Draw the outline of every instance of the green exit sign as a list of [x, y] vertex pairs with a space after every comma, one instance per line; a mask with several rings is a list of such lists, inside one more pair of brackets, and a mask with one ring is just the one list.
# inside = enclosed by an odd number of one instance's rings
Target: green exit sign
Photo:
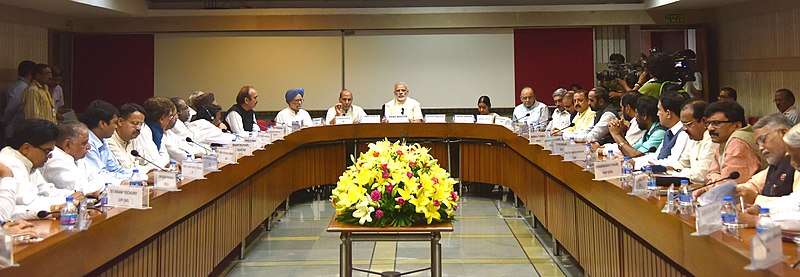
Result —
[[685, 14], [665, 14], [665, 22], [668, 23], [685, 23], [686, 19]]

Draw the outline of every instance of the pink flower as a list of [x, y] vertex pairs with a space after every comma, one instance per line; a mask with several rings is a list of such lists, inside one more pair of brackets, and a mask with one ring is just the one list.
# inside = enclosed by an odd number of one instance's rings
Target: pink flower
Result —
[[417, 163], [416, 161], [413, 161], [409, 162], [409, 167], [412, 167], [418, 164]]
[[382, 173], [382, 177], [385, 179], [390, 177], [390, 173], [386, 171], [385, 171]]
[[377, 201], [379, 200], [381, 196], [381, 192], [378, 190], [373, 190], [371, 194], [371, 198], [373, 201]]
[[390, 184], [386, 186], [386, 191], [388, 192], [392, 192], [393, 188], [393, 185]]
[[387, 171], [388, 169], [388, 164], [382, 164], [381, 167], [384, 171]]
[[456, 201], [458, 197], [455, 191], [453, 191], [452, 193], [451, 191], [451, 196], [454, 201]]
[[453, 210], [456, 211], [457, 211], [458, 207], [457, 205], [453, 205]]
[[380, 219], [384, 214], [385, 213], [381, 210], [376, 210], [375, 213], [375, 217], [376, 219]]
[[418, 189], [421, 189], [422, 187], [422, 186], [420, 183], [418, 186]]
[[440, 204], [441, 203], [437, 200], [434, 200], [433, 203], [434, 206], [439, 206]]
[[403, 152], [401, 150], [397, 150], [396, 153], [398, 155], [403, 155]]
[[405, 201], [403, 198], [399, 198], [398, 197], [397, 202], [399, 205], [404, 205]]
[[379, 155], [379, 153], [377, 152], [373, 152], [373, 157], [378, 157]]
[[433, 184], [438, 184], [439, 182], [437, 178], [436, 177], [432, 177], [431, 180], [435, 183]]
[[408, 178], [412, 178], [413, 176], [412, 172], [407, 172], [407, 174]]

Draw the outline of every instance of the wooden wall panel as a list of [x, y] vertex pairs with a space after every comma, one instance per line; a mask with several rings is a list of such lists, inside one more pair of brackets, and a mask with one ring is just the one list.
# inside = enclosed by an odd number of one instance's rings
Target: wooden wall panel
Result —
[[135, 252], [117, 264], [99, 275], [105, 277], [108, 276], [129, 276], [142, 277], [157, 276], [160, 265], [158, 241], [155, 240]]
[[529, 186], [526, 205], [539, 220], [543, 224], [547, 227], [547, 215], [546, 210], [548, 205], [547, 201], [546, 178], [543, 172], [536, 167], [529, 163], [524, 171], [526, 175], [526, 186]]
[[621, 232], [622, 244], [622, 266], [624, 276], [658, 276], [671, 277], [686, 276], [665, 260], [654, 253], [644, 245], [626, 232]]
[[250, 218], [250, 223], [249, 225], [250, 231], [254, 230], [271, 215], [275, 208], [271, 204], [272, 199], [269, 196], [269, 185], [268, 170], [265, 169], [260, 171], [251, 178], [250, 191], [251, 195]]
[[216, 211], [215, 231], [214, 260], [216, 265], [222, 261], [234, 248], [238, 246], [249, 233], [250, 213], [250, 201], [249, 188], [250, 182], [246, 180], [246, 184], [241, 185], [233, 189], [216, 201], [215, 205]]
[[605, 218], [586, 203], [579, 199], [576, 203], [576, 232], [577, 238], [580, 248], [578, 252], [572, 255], [579, 261], [587, 276], [602, 276], [617, 277], [621, 276], [620, 237], [620, 232], [619, 228]]
[[[172, 276], [176, 275], [191, 276], [203, 276], [208, 275], [219, 262], [214, 257], [209, 250], [213, 248], [215, 240], [215, 222], [216, 216], [214, 210], [214, 204], [202, 210], [171, 229], [163, 234], [158, 239], [160, 264], [159, 271], [159, 276]], [[198, 253], [207, 253], [200, 255]]]
[[574, 194], [559, 183], [551, 178], [547, 178], [547, 207], [546, 211], [547, 215], [547, 227], [551, 234], [572, 254], [578, 253], [578, 245], [576, 231], [576, 225], [575, 204], [576, 198]]

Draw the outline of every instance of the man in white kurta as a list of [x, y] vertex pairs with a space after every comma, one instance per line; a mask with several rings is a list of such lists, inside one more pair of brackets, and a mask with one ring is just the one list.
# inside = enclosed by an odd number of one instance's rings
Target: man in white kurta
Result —
[[163, 141], [167, 151], [171, 159], [179, 162], [184, 161], [189, 154], [193, 157], [200, 157], [206, 150], [196, 144], [190, 143], [185, 139], [188, 138], [195, 142], [194, 135], [191, 130], [187, 128], [184, 122], [189, 121], [189, 107], [183, 99], [176, 97], [171, 98], [171, 99], [177, 110], [177, 114], [178, 118], [175, 122], [174, 126], [165, 132]]
[[58, 126], [59, 130], [59, 135], [51, 157], [44, 165], [41, 170], [43, 176], [46, 181], [53, 184], [58, 188], [83, 192], [85, 194], [93, 194], [97, 195], [104, 187], [106, 183], [117, 185], [121, 184], [123, 180], [117, 179], [110, 175], [104, 175], [87, 170], [86, 164], [83, 159], [88, 149], [89, 140], [88, 135], [89, 129], [82, 123], [72, 121], [63, 123]]
[[549, 118], [549, 111], [547, 105], [536, 100], [535, 93], [531, 87], [525, 87], [520, 92], [519, 96], [522, 103], [514, 108], [512, 119], [516, 122], [524, 122], [528, 124], [535, 124], [533, 125], [544, 124]]
[[338, 102], [334, 106], [328, 109], [325, 119], [325, 125], [336, 125], [336, 116], [347, 116], [351, 117], [353, 123], [360, 123], [362, 118], [366, 116], [366, 114], [362, 108], [356, 105], [352, 105], [353, 99], [353, 95], [349, 90], [345, 89], [340, 92]]
[[227, 112], [226, 116], [223, 122], [231, 133], [237, 134], [260, 130], [256, 120], [254, 109], [258, 102], [258, 93], [256, 89], [250, 86], [243, 86], [237, 95], [236, 102]]
[[287, 91], [285, 97], [288, 107], [280, 111], [275, 118], [275, 123], [284, 124], [291, 127], [296, 121], [302, 127], [309, 127], [313, 125], [313, 122], [309, 113], [301, 108], [302, 106], [304, 94], [304, 88], [295, 88]]
[[423, 114], [419, 102], [409, 97], [410, 90], [406, 84], [402, 82], [394, 83], [394, 99], [384, 104], [385, 113], [384, 116], [399, 116], [404, 115], [408, 116], [409, 121], [415, 123], [421, 123], [423, 120]]

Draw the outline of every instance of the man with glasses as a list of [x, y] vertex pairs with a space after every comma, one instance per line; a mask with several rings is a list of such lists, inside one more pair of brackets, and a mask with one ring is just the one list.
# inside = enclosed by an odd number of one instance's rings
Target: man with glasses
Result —
[[288, 90], [285, 94], [285, 99], [288, 106], [278, 113], [275, 118], [274, 122], [291, 126], [296, 122], [302, 127], [311, 127], [313, 124], [310, 114], [306, 110], [302, 109], [302, 104], [304, 100], [304, 88], [294, 88]]
[[658, 102], [657, 109], [657, 115], [661, 124], [668, 129], [661, 143], [655, 151], [634, 159], [635, 164], [641, 167], [652, 164], [664, 165], [678, 161], [686, 146], [689, 139], [688, 135], [683, 129], [683, 125], [680, 118], [681, 108], [685, 101], [684, 97], [679, 94], [670, 92], [664, 92]]
[[132, 155], [130, 151], [135, 150], [140, 153], [144, 153], [145, 149], [143, 144], [144, 140], [138, 140], [144, 125], [145, 115], [145, 110], [139, 105], [135, 103], [125, 103], [120, 108], [120, 118], [119, 123], [111, 138], [106, 140], [109, 149], [122, 167], [131, 170], [135, 168], [139, 168], [146, 172], [155, 167], [140, 160]]
[[[179, 97], [172, 97], [170, 99], [176, 107], [177, 111], [177, 119], [174, 125], [171, 129], [167, 130], [164, 136], [164, 144], [171, 159], [179, 162], [187, 159], [187, 155], [190, 155], [194, 157], [201, 157], [206, 150], [197, 145], [187, 142], [186, 138], [189, 138], [193, 141], [200, 143], [195, 137], [193, 131], [187, 127], [185, 123], [189, 121], [189, 107], [183, 99]], [[205, 147], [210, 147], [210, 145], [206, 145]]]
[[72, 196], [79, 200], [83, 197], [83, 193], [72, 190], [59, 189], [44, 179], [39, 169], [44, 165], [51, 156], [55, 146], [58, 130], [54, 123], [43, 119], [30, 119], [22, 121], [8, 142], [10, 145], [0, 150], [0, 162], [11, 169], [17, 184], [15, 198], [15, 207], [13, 213], [15, 218], [30, 219], [36, 219], [38, 211], [58, 211], [66, 196]]
[[394, 84], [394, 99], [384, 104], [385, 111], [384, 116], [394, 116], [407, 115], [410, 122], [419, 123], [423, 121], [423, 116], [419, 102], [409, 97], [410, 90], [405, 82], [398, 82]]
[[58, 188], [83, 192], [84, 194], [98, 196], [107, 182], [116, 185], [123, 183], [122, 179], [107, 178], [107, 175], [100, 175], [94, 172], [88, 172], [84, 158], [89, 148], [89, 130], [85, 124], [75, 121], [67, 121], [58, 125], [58, 135], [56, 141], [56, 148], [52, 151], [52, 156], [45, 164], [41, 170], [43, 176], [46, 181], [53, 184]]
[[772, 201], [781, 196], [788, 195], [794, 191], [794, 187], [800, 186], [800, 176], [794, 169], [791, 164], [791, 157], [788, 155], [787, 148], [783, 140], [784, 135], [791, 129], [792, 123], [783, 114], [777, 113], [763, 117], [756, 122], [753, 126], [756, 138], [756, 143], [760, 151], [764, 156], [769, 165], [767, 169], [759, 172], [746, 182], [737, 186], [736, 189], [737, 194], [742, 197], [745, 203], [752, 204], [761, 204]]
[[714, 157], [714, 152], [718, 145], [712, 141], [710, 136], [704, 125], [704, 112], [709, 103], [702, 100], [692, 100], [683, 105], [680, 114], [680, 120], [683, 126], [683, 131], [688, 134], [689, 140], [684, 150], [677, 161], [666, 162], [657, 164], [665, 166], [671, 175], [689, 178], [691, 183], [704, 184], [706, 181], [706, 177], [710, 164]]
[[548, 107], [544, 103], [536, 101], [535, 92], [531, 87], [524, 87], [520, 92], [519, 97], [522, 102], [520, 105], [516, 106], [513, 112], [513, 120], [516, 122], [525, 122], [529, 124], [540, 124], [546, 122], [550, 117]]
[[258, 91], [251, 86], [244, 86], [239, 91], [236, 98], [236, 103], [227, 112], [226, 116], [223, 121], [229, 131], [235, 134], [259, 130], [258, 123], [257, 125], [254, 109], [258, 102]]
[[[734, 101], [719, 101], [709, 105], [704, 112], [706, 118], [705, 125], [713, 142], [720, 144], [716, 150], [707, 175], [707, 184], [712, 183], [727, 177], [734, 171], [739, 172], [740, 178], [733, 180], [739, 183], [744, 183], [760, 170], [766, 168], [767, 163], [757, 150], [755, 135], [752, 126], [747, 124], [743, 107]], [[713, 186], [707, 186], [692, 193], [697, 197]]]
[[[567, 109], [564, 103], [565, 94], [567, 93], [566, 89], [560, 88], [553, 92], [553, 98], [554, 102], [557, 106], [552, 115], [552, 120], [548, 124], [546, 128], [548, 130], [556, 130], [561, 129], [566, 127], [570, 125], [571, 119], [571, 114]], [[572, 105], [572, 102], [570, 98], [570, 105]]]
[[165, 145], [165, 132], [175, 126], [178, 117], [176, 107], [169, 98], [158, 96], [147, 99], [142, 106], [145, 112], [145, 123], [142, 127], [140, 136], [134, 139], [142, 146], [143, 151], [139, 151], [140, 156], [163, 168], [169, 165], [170, 157]]

